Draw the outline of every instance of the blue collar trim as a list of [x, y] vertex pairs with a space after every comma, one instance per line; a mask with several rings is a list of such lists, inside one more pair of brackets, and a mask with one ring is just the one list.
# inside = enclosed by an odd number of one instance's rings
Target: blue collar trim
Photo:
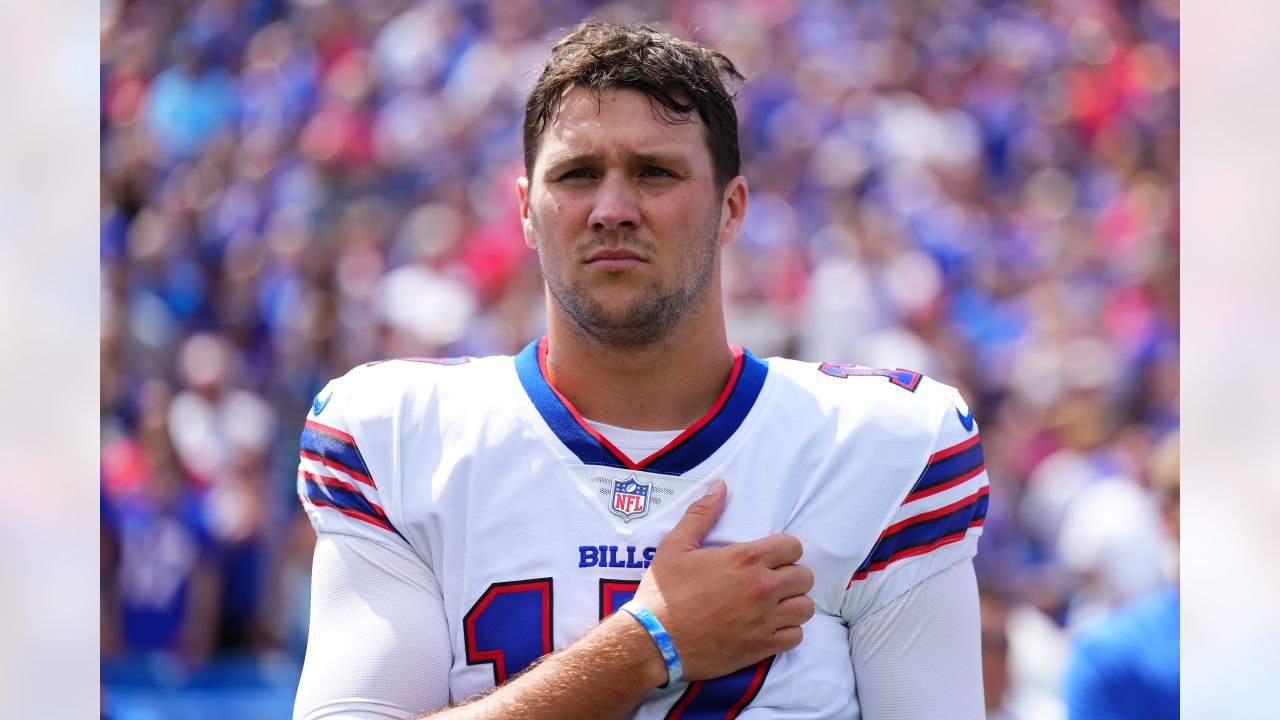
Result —
[[529, 344], [514, 360], [518, 376], [528, 396], [548, 426], [561, 442], [583, 463], [675, 475], [686, 473], [706, 460], [728, 441], [745, 420], [761, 391], [768, 373], [768, 364], [742, 348], [735, 373], [716, 407], [665, 447], [639, 462], [633, 462], [582, 420], [575, 408], [548, 383], [544, 368], [546, 337]]

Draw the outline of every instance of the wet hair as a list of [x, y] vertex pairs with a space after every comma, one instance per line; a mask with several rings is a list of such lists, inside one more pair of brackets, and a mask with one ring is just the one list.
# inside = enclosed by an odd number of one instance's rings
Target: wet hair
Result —
[[694, 111], [702, 121], [704, 138], [712, 158], [717, 187], [721, 189], [740, 172], [737, 114], [732, 100], [743, 77], [725, 55], [646, 25], [618, 25], [592, 20], [584, 21], [552, 48], [546, 63], [527, 100], [523, 130], [524, 171], [531, 178], [541, 136], [558, 115], [565, 93], [576, 86], [591, 90], [599, 101], [604, 90], [631, 89], [647, 94], [658, 120], [673, 124], [692, 122]]

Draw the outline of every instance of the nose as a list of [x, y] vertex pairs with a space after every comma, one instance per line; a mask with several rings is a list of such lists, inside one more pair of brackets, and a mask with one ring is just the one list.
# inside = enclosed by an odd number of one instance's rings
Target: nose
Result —
[[599, 183], [592, 211], [587, 219], [593, 231], [602, 232], [621, 229], [632, 230], [639, 226], [640, 214], [633, 189], [627, 181], [617, 173], [610, 173]]

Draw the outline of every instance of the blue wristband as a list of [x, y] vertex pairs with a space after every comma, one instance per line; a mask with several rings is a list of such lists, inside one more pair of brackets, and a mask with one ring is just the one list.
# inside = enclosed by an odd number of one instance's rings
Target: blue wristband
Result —
[[668, 683], [659, 687], [669, 688], [682, 682], [684, 678], [682, 663], [674, 644], [665, 629], [656, 617], [642, 604], [633, 599], [622, 605], [620, 609], [628, 612], [640, 623], [654, 641], [664, 660], [668, 674]]

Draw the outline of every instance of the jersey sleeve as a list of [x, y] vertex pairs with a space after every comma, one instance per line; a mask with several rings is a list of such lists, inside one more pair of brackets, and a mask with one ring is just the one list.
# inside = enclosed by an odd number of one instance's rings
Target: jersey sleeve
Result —
[[[329, 533], [363, 537], [379, 542], [388, 542], [408, 547], [408, 541], [394, 525], [387, 511], [385, 487], [380, 488], [379, 483], [391, 482], [391, 478], [375, 478], [357, 440], [356, 418], [348, 418], [353, 392], [359, 392], [353, 379], [360, 368], [343, 377], [333, 380], [317, 395], [307, 416], [300, 440], [300, 455], [297, 478], [298, 497], [318, 535]], [[369, 422], [360, 427], [367, 433]]]
[[978, 591], [972, 563], [964, 560], [926, 579], [849, 628], [850, 654], [855, 670], [856, 694], [862, 717], [871, 720], [912, 720], [916, 718], [947, 718], [951, 720], [980, 720], [985, 717], [983, 692]]
[[987, 510], [988, 498], [988, 481], [979, 430], [967, 405], [954, 389], [947, 388], [941, 400], [931, 450], [918, 476], [888, 519], [869, 553], [850, 578], [841, 610], [843, 618], [852, 624], [881, 609], [901, 595], [930, 577], [958, 563], [967, 561], [974, 556]]
[[294, 720], [406, 720], [449, 704], [448, 674], [453, 661], [441, 588], [433, 575], [411, 550], [344, 534], [323, 534], [318, 540], [314, 554], [310, 625], [306, 655], [295, 702]]
[[332, 381], [315, 397], [301, 433], [297, 493], [318, 536], [314, 557], [307, 651], [295, 703], [294, 720], [382, 720], [415, 718], [449, 703], [448, 673], [453, 660], [440, 583], [422, 554], [397, 527], [399, 488], [391, 449], [397, 446], [395, 407], [401, 378], [365, 366]]

